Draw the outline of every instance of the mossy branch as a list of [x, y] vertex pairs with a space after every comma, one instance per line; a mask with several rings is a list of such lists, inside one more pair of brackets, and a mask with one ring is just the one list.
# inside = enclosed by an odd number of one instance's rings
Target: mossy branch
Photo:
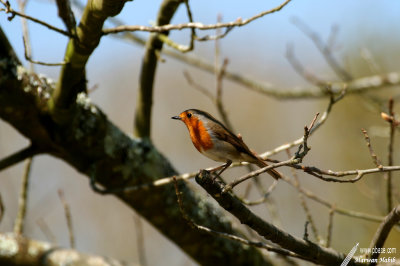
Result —
[[122, 9], [127, 0], [120, 0], [116, 1], [108, 0], [89, 0], [85, 8], [80, 22], [76, 30], [76, 37], [69, 40], [65, 54], [65, 63], [62, 68], [58, 82], [51, 101], [49, 101], [49, 106], [54, 120], [58, 123], [63, 123], [69, 120], [69, 116], [71, 108], [74, 104], [76, 97], [79, 92], [86, 91], [86, 82], [85, 67], [89, 58], [99, 43], [102, 35], [102, 28], [104, 23], [107, 18], [118, 14]]

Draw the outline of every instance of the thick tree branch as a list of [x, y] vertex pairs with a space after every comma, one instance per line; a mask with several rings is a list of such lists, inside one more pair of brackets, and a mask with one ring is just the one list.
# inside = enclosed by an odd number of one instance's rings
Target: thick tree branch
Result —
[[78, 93], [86, 90], [85, 66], [90, 56], [99, 43], [102, 35], [102, 29], [104, 22], [108, 17], [117, 15], [122, 9], [127, 0], [121, 0], [115, 1], [107, 0], [103, 1], [99, 0], [89, 0], [84, 10], [80, 23], [76, 30], [77, 38], [70, 38], [65, 55], [65, 60], [66, 64], [63, 65], [54, 95], [52, 101], [48, 102], [53, 118], [58, 123], [64, 123], [68, 121], [71, 108], [75, 101]]
[[[309, 261], [323, 265], [340, 265], [346, 256], [337, 252], [332, 249], [325, 248], [309, 241], [295, 237], [265, 221], [253, 213], [246, 207], [234, 196], [228, 192], [223, 192], [223, 185], [213, 180], [208, 171], [201, 171], [199, 175], [196, 178], [196, 182], [204, 188], [218, 203], [222, 207], [237, 218], [241, 223], [246, 225], [253, 229], [260, 235], [285, 249], [293, 252], [305, 258]], [[348, 265], [363, 265], [352, 260]]]

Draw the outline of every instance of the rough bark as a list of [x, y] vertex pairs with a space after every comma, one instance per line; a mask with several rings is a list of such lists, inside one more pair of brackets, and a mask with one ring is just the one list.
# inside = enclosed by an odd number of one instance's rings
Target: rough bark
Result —
[[[52, 95], [54, 86], [45, 79], [34, 74], [29, 74], [22, 68], [10, 50], [2, 31], [0, 33], [2, 42], [0, 45], [0, 118], [7, 122], [31, 141], [38, 151], [50, 154], [61, 159], [88, 177], [93, 177], [106, 188], [110, 189], [130, 185], [148, 183], [162, 177], [176, 175], [176, 171], [168, 161], [149, 141], [130, 137], [114, 125], [100, 109], [91, 103], [84, 93], [79, 94], [75, 104], [68, 111], [69, 120], [67, 124], [55, 122], [49, 110], [48, 102]], [[190, 227], [182, 218], [177, 204], [173, 184], [144, 190], [138, 190], [127, 193], [120, 193], [116, 196], [138, 212], [166, 236], [200, 264], [241, 265], [268, 265], [269, 263], [259, 250], [234, 242], [202, 233]], [[191, 186], [184, 182], [180, 182], [179, 187], [184, 196], [185, 208], [193, 219], [198, 223], [220, 231], [241, 235], [239, 231], [233, 227], [227, 216], [219, 210], [206, 199], [202, 198]]]

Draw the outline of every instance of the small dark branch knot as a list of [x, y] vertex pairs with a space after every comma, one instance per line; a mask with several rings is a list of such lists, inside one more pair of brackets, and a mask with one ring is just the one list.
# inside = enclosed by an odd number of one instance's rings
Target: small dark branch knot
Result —
[[[299, 145], [299, 147], [296, 153], [295, 152], [295, 156], [294, 160], [295, 160], [299, 163], [301, 163], [303, 158], [305, 157], [311, 148], [309, 147], [307, 142], [310, 135], [311, 130], [312, 130], [319, 115], [319, 113], [317, 113], [314, 117], [312, 121], [309, 126], [305, 126], [304, 129], [303, 144]], [[302, 152], [300, 151], [303, 150]]]
[[303, 238], [305, 241], [309, 241], [308, 238], [309, 234], [308, 233], [308, 227], [309, 223], [308, 219], [305, 223], [304, 228], [304, 233]]

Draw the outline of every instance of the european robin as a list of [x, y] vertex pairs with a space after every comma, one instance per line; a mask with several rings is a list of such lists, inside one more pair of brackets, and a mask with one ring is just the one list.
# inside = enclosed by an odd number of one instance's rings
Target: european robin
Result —
[[[268, 166], [268, 164], [255, 154], [248, 147], [243, 141], [240, 135], [236, 136], [220, 122], [207, 112], [195, 109], [188, 109], [177, 116], [173, 116], [172, 119], [181, 120], [187, 127], [192, 141], [196, 149], [205, 156], [217, 162], [226, 162], [222, 169], [217, 176], [221, 174], [233, 162], [246, 162], [255, 164], [261, 168]], [[267, 171], [275, 179], [281, 178], [281, 174], [273, 168]]]

